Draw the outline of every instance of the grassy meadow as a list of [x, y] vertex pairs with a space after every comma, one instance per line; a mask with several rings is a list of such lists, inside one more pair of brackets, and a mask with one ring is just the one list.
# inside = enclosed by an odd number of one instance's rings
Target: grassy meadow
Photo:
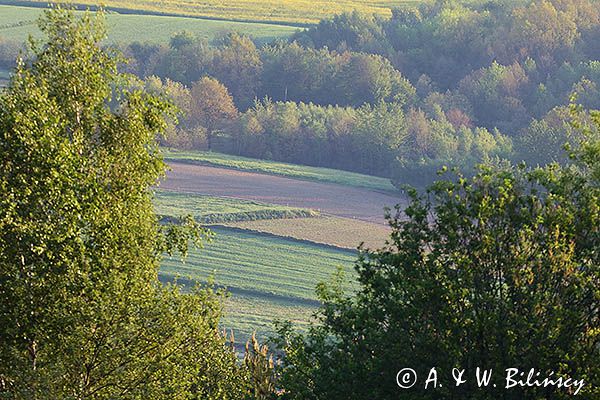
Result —
[[270, 331], [272, 319], [298, 319], [306, 323], [308, 317], [317, 305], [316, 300], [315, 289], [318, 283], [330, 280], [338, 267], [342, 267], [349, 277], [353, 274], [352, 266], [356, 256], [355, 252], [296, 241], [292, 239], [281, 238], [219, 227], [214, 227], [215, 237], [201, 249], [193, 249], [183, 263], [179, 257], [169, 257], [164, 260], [161, 269], [163, 279], [175, 278], [190, 279], [206, 283], [211, 276], [218, 284], [227, 288], [233, 294], [227, 302], [227, 317], [223, 325], [242, 334], [241, 340], [251, 333], [250, 329], [256, 329], [263, 334]]
[[255, 330], [262, 339], [270, 335], [273, 330], [274, 321], [291, 321], [301, 330], [305, 330], [312, 318], [311, 318], [316, 309], [315, 305], [301, 303], [294, 299], [279, 298], [273, 297], [267, 298], [239, 293], [237, 293], [228, 297], [225, 302], [224, 313], [224, 317], [222, 321], [222, 328], [229, 330], [233, 330], [236, 341], [240, 345], [244, 343]]
[[356, 257], [356, 252], [299, 242], [291, 239], [280, 238], [218, 227], [210, 228], [217, 236], [201, 250], [192, 250], [184, 263], [177, 257], [171, 257], [164, 262], [162, 273], [171, 276], [179, 276], [183, 278], [205, 280], [213, 273], [216, 282], [229, 288], [232, 292], [247, 291], [255, 293], [261, 297], [276, 296], [301, 300], [315, 300], [314, 290], [317, 283], [327, 280], [335, 271], [336, 266], [345, 266], [348, 270]]
[[5, 86], [8, 84], [9, 74], [10, 74], [9, 71], [1, 69], [0, 70], [0, 88]]
[[[321, 219], [315, 211], [237, 199], [162, 190], [156, 190], [154, 196], [155, 209], [159, 215], [169, 217], [183, 216], [189, 214], [204, 224], [257, 222], [284, 221], [276, 232], [246, 230], [243, 226], [230, 228], [222, 226], [208, 226], [217, 235], [201, 249], [193, 249], [185, 261], [177, 257], [169, 257], [164, 260], [161, 270], [162, 279], [180, 278], [184, 282], [188, 280], [206, 282], [213, 278], [218, 285], [226, 287], [230, 294], [226, 301], [223, 327], [233, 329], [238, 343], [245, 342], [254, 329], [264, 335], [271, 331], [273, 320], [292, 320], [302, 326], [307, 324], [317, 305], [315, 293], [316, 284], [330, 279], [337, 267], [341, 267], [351, 275], [356, 252], [307, 242], [314, 238], [308, 234], [311, 225], [314, 233], [322, 230]], [[298, 231], [291, 231], [298, 225], [304, 227], [304, 234]]]
[[264, 219], [287, 218], [316, 217], [320, 214], [316, 211], [305, 209], [268, 204], [252, 201], [230, 198], [201, 195], [192, 193], [165, 191], [157, 190], [154, 195], [155, 208], [158, 215], [168, 217], [179, 217], [191, 215], [199, 222], [207, 224], [241, 221], [251, 221]]
[[[357, 10], [361, 12], [386, 16], [391, 15], [390, 8], [412, 3], [414, 0], [402, 1], [368, 0], [266, 0], [259, 1], [253, 0], [205, 0], [201, 2], [190, 0], [172, 0], [159, 2], [155, 0], [108, 0], [102, 3], [109, 8], [136, 10], [141, 12], [223, 19], [237, 21], [286, 23], [299, 25], [317, 23], [320, 19], [328, 17], [347, 11]], [[98, 4], [95, 0], [78, 0], [77, 4], [94, 6]], [[36, 0], [23, 0], [19, 3], [28, 3], [40, 5], [47, 3]]]
[[[108, 31], [108, 42], [115, 43], [145, 42], [152, 43], [168, 43], [169, 39], [177, 32], [186, 31], [203, 38], [210, 40], [223, 32], [234, 31], [250, 35], [259, 42], [268, 42], [278, 38], [289, 36], [295, 32], [298, 28], [290, 26], [272, 24], [239, 22], [168, 16], [122, 14], [112, 12], [107, 15]], [[0, 38], [6, 38], [17, 41], [24, 41], [30, 34], [38, 32], [36, 21], [42, 11], [41, 8], [0, 5]]]
[[331, 183], [374, 190], [390, 192], [397, 192], [396, 188], [392, 185], [389, 179], [327, 168], [313, 167], [266, 160], [261, 160], [218, 153], [197, 151], [179, 151], [163, 149], [163, 154], [166, 160], [190, 162], [245, 171], [262, 173], [282, 176], [291, 178], [326, 183]]

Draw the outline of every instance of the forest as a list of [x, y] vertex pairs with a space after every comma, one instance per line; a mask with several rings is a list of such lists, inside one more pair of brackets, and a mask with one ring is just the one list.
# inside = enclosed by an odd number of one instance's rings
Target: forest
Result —
[[[464, 3], [445, 1], [394, 10], [391, 18], [353, 13], [341, 14], [283, 40], [257, 47], [251, 37], [228, 32], [209, 43], [183, 31], [173, 37], [168, 45], [130, 44], [121, 49], [129, 60], [127, 70], [145, 79], [149, 88], [168, 93], [182, 110], [178, 125], [172, 125], [163, 144], [177, 148], [209, 149], [232, 154], [356, 171], [390, 178], [399, 185], [407, 183], [424, 185], [434, 179], [438, 170], [444, 166], [470, 171], [479, 162], [525, 161], [533, 165], [564, 161], [563, 144], [579, 140], [570, 127], [568, 105], [573, 99], [585, 109], [600, 108], [600, 10], [591, 0], [554, 0], [524, 4], [517, 2]], [[203, 97], [211, 97], [211, 104], [198, 105]]]
[[[534, 165], [564, 160], [562, 148], [566, 142], [577, 140], [569, 126], [568, 102], [573, 98], [586, 109], [600, 108], [600, 47], [599, 8], [590, 0], [554, 0], [524, 4], [517, 2], [488, 2], [468, 4], [446, 0], [393, 10], [391, 19], [354, 12], [341, 14], [295, 34], [288, 40], [281, 39], [258, 47], [250, 36], [224, 32], [210, 43], [184, 31], [173, 36], [169, 45], [134, 43], [120, 46], [128, 60], [126, 70], [146, 80], [149, 87], [172, 96], [182, 112], [178, 124], [172, 126], [162, 144], [176, 148], [208, 149], [232, 154], [356, 171], [390, 178], [398, 184], [425, 184], [433, 180], [443, 165], [469, 171], [479, 162], [524, 161]], [[10, 65], [19, 46], [8, 42], [0, 46], [0, 65]], [[204, 95], [212, 98], [211, 104], [198, 104]]]

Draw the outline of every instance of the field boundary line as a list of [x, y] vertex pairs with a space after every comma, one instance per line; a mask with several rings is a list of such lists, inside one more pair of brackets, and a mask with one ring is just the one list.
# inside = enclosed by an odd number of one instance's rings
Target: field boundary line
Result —
[[208, 228], [214, 228], [231, 231], [239, 233], [246, 233], [271, 238], [282, 239], [299, 243], [311, 245], [332, 250], [336, 250], [358, 255], [358, 250], [356, 249], [338, 246], [331, 244], [313, 241], [306, 239], [302, 239], [290, 236], [276, 234], [264, 231], [252, 229], [248, 229], [232, 226], [220, 224], [205, 224], [204, 226]]
[[[214, 198], [219, 198], [233, 200], [237, 200], [254, 203], [259, 205], [281, 207], [287, 207], [291, 209], [300, 209], [315, 212], [319, 214], [318, 216], [327, 215], [320, 210], [313, 208], [301, 207], [297, 207], [285, 205], [269, 203], [257, 200], [254, 200], [246, 198], [233, 196], [229, 196], [206, 194], [197, 192], [187, 189], [180, 189], [162, 188], [158, 186], [154, 188], [157, 191], [161, 191], [173, 193], [178, 193], [191, 195], [196, 196], [202, 196]], [[264, 174], [266, 175], [283, 177], [285, 176], [280, 175], [268, 174]], [[233, 168], [223, 168], [226, 169], [231, 169], [244, 172], [244, 171]], [[210, 167], [220, 168], [212, 165]], [[346, 187], [346, 185], [341, 185]]]
[[[187, 159], [182, 159], [170, 157], [163, 157], [164, 162], [168, 164], [170, 162], [191, 165], [196, 165], [214, 168], [218, 168], [243, 172], [253, 173], [270, 176], [273, 176], [285, 179], [296, 180], [327, 185], [335, 185], [347, 188], [351, 188], [364, 190], [387, 195], [393, 195], [397, 196], [399, 192], [391, 190], [379, 189], [342, 183], [316, 179], [312, 179], [295, 175], [286, 175], [278, 173], [255, 169], [251, 168], [245, 169], [214, 163], [207, 161]], [[326, 167], [313, 167], [316, 168], [332, 169]], [[352, 171], [339, 170], [339, 171], [352, 173]], [[290, 164], [294, 165], [303, 166], [298, 164]], [[309, 168], [313, 166], [305, 166]], [[259, 158], [257, 161], [261, 161]]]
[[[249, 289], [240, 288], [235, 286], [229, 286], [217, 284], [214, 284], [210, 286], [218, 289], [222, 289], [232, 294], [237, 294], [263, 298], [272, 298], [284, 301], [287, 301], [307, 306], [313, 306], [318, 307], [322, 303], [318, 300], [294, 296], [289, 296], [267, 292]], [[199, 278], [180, 276], [169, 274], [159, 271], [158, 278], [160, 282], [167, 283], [174, 283], [175, 281], [179, 284], [181, 283], [185, 286], [192, 286], [198, 283], [206, 285], [206, 281]]]
[[[255, 202], [255, 203], [267, 206], [278, 206], [289, 207], [293, 209], [306, 210], [318, 213], [314, 216], [298, 217], [299, 218], [318, 218], [327, 217], [349, 219], [367, 223], [375, 223], [373, 224], [388, 226], [388, 223], [380, 224], [366, 218], [343, 216], [329, 212], [325, 212], [322, 210], [317, 208], [297, 207], [287, 205], [268, 203], [241, 197], [205, 194], [192, 191], [188, 189], [179, 189], [161, 188], [159, 185], [156, 190], [174, 193], [182, 193], [197, 196], [203, 196], [233, 200], [238, 200], [248, 202]], [[314, 183], [319, 183], [331, 185], [338, 185], [347, 188], [356, 188], [358, 187], [334, 183], [328, 183], [321, 181], [316, 181], [300, 179], [290, 178], [281, 175], [264, 173], [264, 175], [275, 176], [288, 179], [304, 181]], [[247, 171], [231, 168], [222, 167], [225, 169], [229, 169], [243, 172], [247, 172]], [[381, 193], [380, 191], [371, 190], [367, 188], [359, 187], [361, 189]], [[286, 219], [284, 218], [271, 218], [269, 219], [261, 219], [264, 220]], [[210, 165], [206, 165], [213, 168], [221, 168], [221, 167]], [[242, 221], [231, 221], [234, 222], [244, 222]], [[392, 206], [390, 210], [394, 210]]]

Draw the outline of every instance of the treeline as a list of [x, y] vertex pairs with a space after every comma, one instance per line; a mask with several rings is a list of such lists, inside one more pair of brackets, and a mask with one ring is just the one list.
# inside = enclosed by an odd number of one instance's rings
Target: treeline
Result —
[[[576, 93], [576, 101], [588, 109], [600, 109], [600, 10], [591, 0], [537, 0], [530, 3], [492, 1], [465, 5], [455, 1], [442, 1], [394, 10], [391, 19], [351, 13], [340, 15], [294, 35], [289, 41], [281, 40], [259, 47], [248, 36], [226, 32], [210, 43], [184, 32], [175, 35], [167, 45], [133, 43], [120, 48], [129, 60], [126, 69], [147, 81], [148, 88], [168, 91], [183, 111], [179, 124], [172, 126], [162, 144], [175, 147], [209, 149], [235, 154], [313, 165], [339, 168], [393, 178], [397, 181], [423, 181], [444, 165], [470, 169], [475, 163], [502, 157], [542, 164], [565, 159], [562, 146], [573, 139], [569, 122], [570, 115], [564, 108]], [[15, 56], [18, 46], [8, 42], [0, 47], [0, 65]]]
[[424, 173], [433, 176], [438, 168], [445, 164], [459, 165], [468, 168], [478, 161], [505, 158], [512, 153], [512, 140], [498, 131], [472, 127], [459, 120], [450, 119], [438, 106], [427, 112], [412, 107], [405, 110], [400, 104], [381, 101], [374, 105], [366, 104], [357, 108], [337, 106], [322, 106], [311, 103], [277, 102], [267, 99], [257, 102], [244, 113], [238, 113], [225, 86], [213, 79], [205, 77], [188, 88], [177, 82], [151, 77], [146, 80], [145, 89], [155, 93], [167, 93], [184, 112], [176, 125], [172, 123], [161, 140], [164, 145], [182, 148], [199, 148], [265, 159], [283, 160], [295, 163], [318, 165], [385, 176], [399, 175], [402, 181], [418, 183]]
[[133, 43], [122, 50], [131, 61], [128, 65], [130, 71], [141, 77], [154, 75], [190, 85], [204, 76], [210, 76], [220, 81], [230, 90], [238, 107], [243, 110], [253, 105], [254, 99], [268, 97], [274, 100], [308, 102], [324, 105], [332, 104], [357, 106], [380, 101], [396, 102], [404, 104], [415, 102], [415, 89], [387, 59], [379, 55], [353, 52], [341, 52], [306, 48], [295, 42], [288, 43], [280, 41], [257, 48], [251, 38], [234, 33], [227, 34], [210, 44], [184, 32], [174, 36], [168, 46]]
[[[561, 160], [563, 144], [570, 140], [569, 114], [561, 110], [576, 92], [577, 102], [590, 109], [600, 108], [600, 11], [588, 0], [536, 1], [526, 5], [491, 2], [469, 5], [448, 1], [395, 10], [390, 19], [352, 13], [340, 15], [294, 35], [289, 41], [278, 41], [258, 48], [251, 38], [234, 33], [225, 34], [210, 43], [183, 32], [174, 36], [168, 46], [134, 43], [122, 49], [131, 60], [127, 68], [144, 79], [154, 76], [191, 88], [206, 76], [225, 86], [211, 92], [226, 103], [205, 97], [194, 102], [180, 102], [186, 116], [183, 126], [164, 143], [177, 147], [208, 148], [229, 153], [343, 169], [420, 182], [445, 164], [468, 169], [475, 163], [496, 158], [526, 159], [533, 164]], [[221, 114], [221, 122], [206, 126], [196, 121], [191, 131], [189, 119], [201, 107], [204, 113]], [[532, 152], [532, 143], [546, 150], [541, 153]], [[202, 102], [210, 102], [216, 110], [208, 110]], [[552, 129], [540, 129], [553, 120]], [[209, 144], [213, 136], [219, 139]]]

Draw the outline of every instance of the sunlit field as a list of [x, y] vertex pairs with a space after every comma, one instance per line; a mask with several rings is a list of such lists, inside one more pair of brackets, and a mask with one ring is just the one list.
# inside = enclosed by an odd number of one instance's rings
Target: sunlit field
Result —
[[348, 277], [354, 276], [352, 266], [356, 258], [355, 252], [254, 233], [213, 227], [216, 237], [202, 249], [192, 250], [185, 262], [177, 257], [166, 258], [161, 268], [162, 279], [180, 278], [184, 282], [194, 281], [208, 282], [212, 277], [216, 283], [230, 291], [231, 297], [227, 302], [227, 318], [222, 325], [241, 334], [240, 338], [244, 339], [253, 329], [264, 335], [272, 331], [272, 320], [277, 319], [288, 319], [292, 317], [305, 324], [318, 304], [315, 289], [320, 282], [330, 281], [339, 267], [343, 269]]
[[[391, 15], [390, 8], [412, 3], [415, 1], [345, 0], [286, 0], [282, 1], [272, 0], [263, 1], [251, 0], [235, 0], [231, 1], [215, 0], [198, 1], [188, 0], [176, 0], [159, 2], [152, 0], [109, 0], [103, 3], [106, 7], [140, 11], [149, 13], [172, 14], [251, 22], [270, 22], [301, 25], [315, 23], [321, 19], [345, 12], [356, 10], [361, 12], [386, 16]], [[97, 2], [90, 0], [81, 0], [77, 3], [95, 6]], [[43, 2], [24, 0], [33, 4], [47, 4]]]
[[[268, 42], [278, 38], [289, 36], [300, 28], [273, 24], [253, 23], [168, 16], [126, 14], [109, 13], [107, 18], [108, 26], [108, 41], [114, 43], [146, 42], [153, 43], [168, 43], [169, 39], [177, 32], [186, 31], [205, 39], [210, 40], [223, 32], [232, 31], [244, 33], [249, 35], [259, 42]], [[23, 7], [0, 5], [0, 37], [17, 41], [24, 41], [29, 34], [38, 32], [36, 21], [42, 11], [41, 8]]]

